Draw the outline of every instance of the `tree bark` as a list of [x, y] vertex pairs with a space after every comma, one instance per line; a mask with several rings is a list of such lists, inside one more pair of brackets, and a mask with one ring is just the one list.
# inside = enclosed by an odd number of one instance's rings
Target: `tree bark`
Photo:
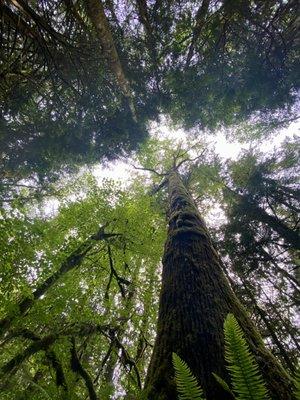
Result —
[[189, 366], [204, 390], [207, 400], [225, 400], [227, 395], [214, 379], [211, 372], [216, 373], [224, 379], [228, 381], [224, 357], [224, 344], [223, 323], [228, 313], [234, 314], [243, 330], [248, 343], [260, 367], [273, 400], [278, 399], [284, 400], [291, 399], [291, 383], [289, 377], [271, 353], [266, 349], [258, 332], [252, 323], [247, 313], [234, 294], [223, 272], [206, 227], [191, 196], [188, 192], [177, 171], [172, 171], [169, 175], [169, 223], [168, 236], [164, 250], [162, 282], [156, 340], [146, 380], [145, 386], [149, 393], [148, 398], [158, 400], [173, 400], [177, 397], [171, 358], [172, 352], [177, 353]]

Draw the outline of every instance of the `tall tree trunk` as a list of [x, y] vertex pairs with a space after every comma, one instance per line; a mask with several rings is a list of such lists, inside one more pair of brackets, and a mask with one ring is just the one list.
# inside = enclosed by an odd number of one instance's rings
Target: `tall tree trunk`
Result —
[[149, 399], [172, 400], [176, 398], [176, 390], [171, 359], [171, 355], [174, 351], [188, 364], [204, 390], [207, 400], [223, 400], [227, 398], [225, 392], [218, 385], [212, 375], [213, 371], [223, 378], [228, 379], [225, 366], [223, 324], [227, 313], [233, 313], [242, 327], [250, 347], [259, 364], [273, 399], [279, 399], [284, 400], [291, 399], [291, 384], [287, 374], [270, 352], [266, 349], [258, 332], [244, 309], [234, 294], [226, 278], [218, 261], [218, 255], [214, 249], [204, 222], [200, 216], [191, 196], [185, 187], [177, 171], [172, 171], [169, 175], [169, 227], [163, 260], [162, 287], [160, 297], [160, 304], [157, 331], [157, 336], [146, 380], [145, 386], [149, 391]]

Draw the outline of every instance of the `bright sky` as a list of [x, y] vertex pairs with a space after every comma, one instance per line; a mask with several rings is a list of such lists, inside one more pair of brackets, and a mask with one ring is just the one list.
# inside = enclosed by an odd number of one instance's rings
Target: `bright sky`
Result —
[[[119, 181], [122, 185], [126, 186], [137, 172], [131, 165], [131, 160], [130, 158], [125, 161], [115, 161], [110, 163], [109, 166], [104, 167], [100, 164], [92, 168], [92, 172], [100, 184], [103, 179], [111, 179]], [[209, 147], [213, 149], [218, 155], [224, 159], [237, 159], [241, 151], [250, 147], [250, 143], [244, 144], [237, 142], [229, 142], [226, 138], [224, 133], [219, 132], [215, 135], [205, 136], [209, 143]], [[265, 153], [271, 153], [274, 148], [279, 147], [285, 138], [292, 137], [296, 135], [300, 137], [299, 133], [300, 129], [300, 121], [295, 121], [286, 129], [281, 130], [276, 136], [261, 142], [259, 149]], [[174, 142], [181, 140], [188, 142], [188, 135], [181, 129], [175, 130], [170, 128], [166, 125], [161, 125], [153, 127], [151, 135], [164, 139], [169, 139], [174, 140]], [[52, 198], [54, 199], [48, 199], [46, 207], [42, 207], [42, 214], [46, 217], [54, 216], [57, 212], [60, 204], [59, 200]], [[219, 220], [220, 218], [220, 210], [216, 208], [211, 212], [216, 214]]]
[[[234, 160], [238, 158], [239, 154], [242, 150], [249, 149], [251, 145], [250, 143], [241, 143], [236, 141], [230, 142], [227, 140], [224, 133], [220, 132], [215, 135], [207, 136], [206, 137], [210, 143], [210, 148], [214, 149], [217, 154], [224, 159], [230, 159]], [[93, 175], [101, 182], [102, 179], [115, 179], [125, 183], [129, 180], [134, 170], [130, 163], [130, 158], [128, 162], [120, 161], [112, 162], [108, 167], [104, 167], [99, 164], [93, 170]], [[278, 132], [276, 136], [266, 139], [260, 143], [259, 150], [265, 153], [270, 153], [276, 148], [278, 148], [285, 138], [296, 136], [300, 137], [300, 121], [294, 121], [289, 127]], [[182, 129], [174, 130], [165, 125], [161, 125], [153, 128], [151, 134], [163, 139], [166, 138], [176, 141], [181, 140], [188, 141], [186, 133]]]

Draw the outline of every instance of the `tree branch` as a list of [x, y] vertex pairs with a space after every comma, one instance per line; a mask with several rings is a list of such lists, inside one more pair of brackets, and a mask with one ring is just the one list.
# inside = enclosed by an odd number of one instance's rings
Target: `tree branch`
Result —
[[19, 312], [15, 315], [9, 315], [4, 318], [0, 321], [0, 334], [2, 334], [9, 329], [12, 322], [15, 318], [25, 315], [38, 299], [43, 295], [64, 275], [75, 268], [80, 266], [86, 254], [93, 248], [97, 241], [104, 240], [113, 237], [120, 236], [120, 234], [114, 233], [105, 233], [104, 230], [108, 224], [104, 224], [106, 225], [100, 227], [99, 230], [83, 243], [74, 251], [70, 255], [61, 265], [60, 268], [49, 277], [41, 284], [37, 288], [32, 294], [32, 296], [24, 298], [18, 305]]
[[72, 342], [71, 353], [71, 367], [72, 371], [76, 373], [82, 377], [84, 381], [88, 391], [90, 400], [98, 400], [98, 398], [95, 389], [93, 385], [93, 382], [89, 374], [83, 367], [78, 357], [76, 349], [75, 339], [76, 338], [72, 337], [71, 342]]
[[161, 176], [165, 176], [168, 174], [162, 173], [160, 173], [155, 170], [156, 169], [142, 167], [138, 167], [132, 164], [131, 165], [134, 169], [139, 170], [148, 171], [153, 173], [157, 175], [158, 176], [163, 177]]
[[195, 45], [201, 33], [207, 13], [209, 8], [210, 0], [202, 0], [202, 3], [197, 12], [196, 17], [196, 21], [194, 29], [191, 43], [188, 52], [185, 68], [188, 68], [190, 64], [191, 60], [193, 56]]

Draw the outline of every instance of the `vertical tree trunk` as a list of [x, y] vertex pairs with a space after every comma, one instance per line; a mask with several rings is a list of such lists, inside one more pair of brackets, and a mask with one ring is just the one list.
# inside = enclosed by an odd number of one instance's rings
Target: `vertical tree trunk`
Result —
[[224, 345], [223, 324], [227, 313], [233, 313], [244, 331], [250, 347], [259, 364], [273, 399], [291, 400], [291, 387], [289, 377], [271, 353], [267, 351], [259, 334], [242, 306], [234, 294], [222, 270], [205, 225], [190, 195], [184, 186], [178, 173], [174, 171], [169, 174], [169, 227], [163, 260], [162, 284], [156, 341], [146, 380], [145, 386], [149, 391], [148, 399], [173, 400], [177, 396], [171, 359], [171, 355], [174, 351], [188, 364], [204, 390], [207, 400], [226, 400], [226, 394], [214, 380], [212, 372], [228, 380], [224, 358]]

